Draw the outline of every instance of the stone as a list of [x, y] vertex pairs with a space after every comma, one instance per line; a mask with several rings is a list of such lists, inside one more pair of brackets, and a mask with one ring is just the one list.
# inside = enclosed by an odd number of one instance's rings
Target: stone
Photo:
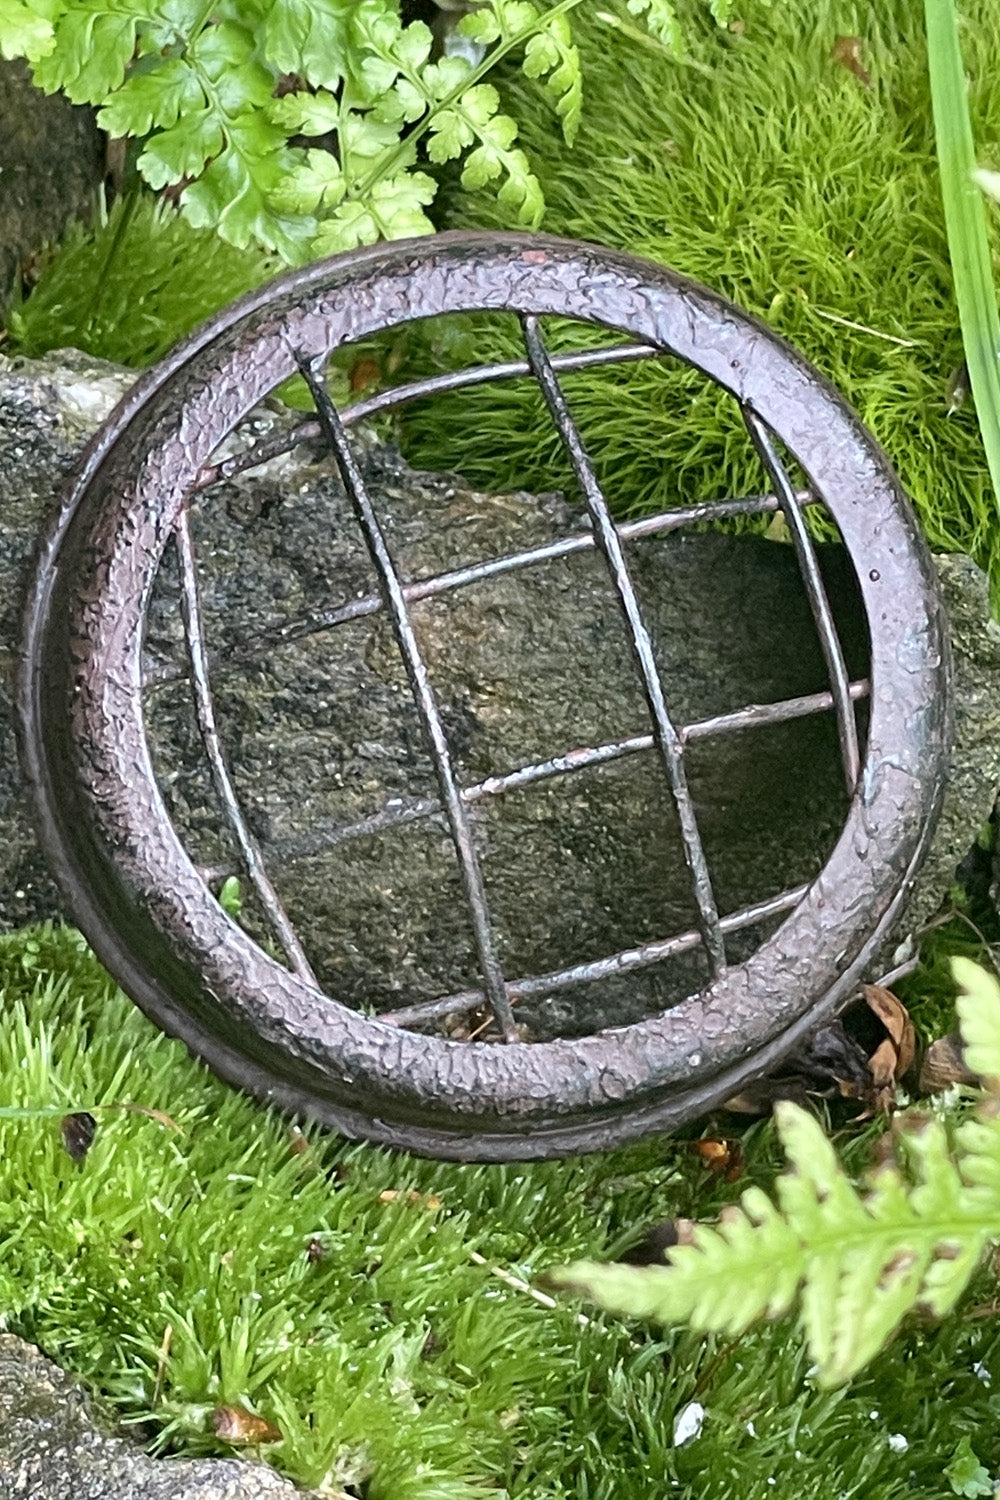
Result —
[[[435, 783], [400, 658], [384, 614], [364, 615], [333, 630], [302, 634], [302, 621], [376, 589], [371, 566], [330, 458], [303, 444], [291, 454], [200, 495], [192, 510], [216, 711], [234, 782], [271, 876], [328, 994], [377, 1011], [453, 993], [477, 983], [472, 941], [454, 854], [440, 815], [400, 816], [436, 798]], [[462, 784], [481, 783], [525, 764], [646, 732], [648, 720], [620, 617], [596, 554], [580, 552], [416, 603], [413, 617]], [[512, 976], [563, 967], [693, 927], [694, 912], [671, 803], [654, 756], [645, 751], [473, 803], [471, 814], [505, 971]], [[826, 677], [791, 547], [764, 538], [682, 534], [630, 543], [629, 556], [677, 720], [687, 722], [826, 687]], [[686, 760], [721, 911], [732, 911], [813, 877], [839, 833], [846, 807], [830, 714], [692, 743]], [[61, 474], [130, 377], [77, 354], [59, 354], [37, 364], [0, 362], [0, 609], [7, 649], [0, 663], [0, 729], [10, 749], [10, 649], [35, 539]], [[369, 433], [356, 437], [368, 485], [404, 577], [420, 577], [545, 543], [582, 525], [560, 496], [477, 495], [453, 475], [418, 474]], [[903, 934], [934, 911], [995, 801], [1000, 771], [1000, 629], [990, 621], [986, 579], [968, 559], [946, 558], [938, 566], [955, 625], [958, 730], [945, 811]], [[202, 753], [185, 670], [176, 558], [169, 552], [153, 595], [146, 641], [146, 720], [165, 805], [214, 889], [239, 866]], [[634, 1020], [664, 1008], [704, 979], [698, 954], [655, 969], [518, 1007], [526, 1033], [537, 1038]], [[0, 918], [12, 924], [59, 909], [32, 836], [11, 752], [0, 766]], [[865, 675], [865, 638], [850, 565], [841, 548], [822, 547], [822, 563], [852, 675]], [[267, 433], [288, 418], [270, 409], [257, 412], [237, 442]], [[730, 939], [731, 961], [753, 949], [768, 929], [763, 922]], [[242, 921], [264, 942], [270, 941], [244, 881]], [[344, 838], [343, 829], [374, 819], [389, 824], [376, 836]]]
[[112, 1433], [110, 1422], [80, 1384], [44, 1356], [37, 1348], [8, 1333], [0, 1333], [0, 1500], [300, 1500], [304, 1493], [264, 1464], [238, 1459], [152, 1459], [134, 1442]]
[[68, 223], [91, 212], [104, 174], [104, 144], [92, 109], [72, 105], [62, 94], [46, 95], [34, 87], [26, 63], [0, 60], [0, 191], [4, 208], [0, 220], [0, 312], [7, 306], [24, 261], [60, 237]]

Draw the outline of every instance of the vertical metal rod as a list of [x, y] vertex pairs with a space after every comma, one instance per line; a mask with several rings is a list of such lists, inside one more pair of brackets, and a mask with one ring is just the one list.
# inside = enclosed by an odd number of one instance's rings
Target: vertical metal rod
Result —
[[266, 871], [260, 850], [245, 820], [226, 762], [216, 721], [209, 677], [198, 586], [196, 558], [187, 504], [180, 511], [174, 534], [181, 570], [181, 598], [183, 622], [190, 661], [198, 726], [210, 767], [213, 782], [233, 829], [247, 873], [268, 918], [295, 972], [309, 984], [320, 989], [313, 970]]
[[830, 679], [846, 788], [849, 796], [853, 796], [860, 772], [860, 752], [857, 726], [850, 691], [850, 679], [814, 547], [794, 487], [777, 451], [769, 428], [751, 408], [740, 402], [742, 415], [752, 440], [772, 483], [790, 531]]
[[437, 779], [458, 858], [473, 926], [486, 997], [506, 1042], [519, 1040], [496, 948], [486, 894], [466, 809], [454, 776], [448, 744], [426, 668], [412, 626], [403, 587], [359, 469], [352, 454], [342, 422], [312, 363], [302, 354], [296, 353], [296, 362], [311, 391], [322, 430], [336, 460], [371, 557], [433, 757]]
[[645, 627], [619, 536], [579, 432], [573, 421], [534, 315], [523, 315], [521, 321], [528, 360], [566, 450], [592, 520], [596, 544], [605, 560], [630, 632], [635, 659], [642, 675], [645, 696], [652, 716], [654, 734], [677, 809], [686, 862], [691, 873], [700, 929], [714, 980], [726, 970], [724, 936], [684, 766], [684, 747], [669, 715], [649, 633]]

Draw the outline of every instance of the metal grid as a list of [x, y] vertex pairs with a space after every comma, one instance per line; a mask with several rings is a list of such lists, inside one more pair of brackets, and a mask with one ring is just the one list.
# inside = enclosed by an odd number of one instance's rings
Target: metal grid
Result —
[[[603, 1148], [691, 1119], [759, 1076], [840, 1004], [883, 949], [928, 846], [945, 784], [951, 721], [950, 661], [936, 576], [912, 513], [884, 456], [834, 390], [793, 349], [726, 300], [662, 267], [618, 251], [536, 235], [452, 235], [366, 249], [292, 272], [222, 312], [140, 380], [82, 456], [44, 539], [21, 635], [18, 695], [20, 750], [40, 842], [75, 920], [115, 978], [147, 1013], [233, 1083], [353, 1135], [460, 1160], [524, 1160]], [[409, 611], [417, 601], [585, 549], [599, 549], [628, 629], [650, 721], [596, 742], [460, 786], [440, 758], [437, 790], [339, 827], [315, 827], [316, 851], [414, 820], [447, 816], [459, 842], [476, 802], [639, 753], [660, 767], [683, 826], [698, 916], [688, 930], [548, 974], [501, 975], [487, 921], [480, 934], [481, 979], [466, 990], [374, 1017], [319, 991], [237, 798], [215, 719], [209, 675], [269, 647], [384, 610], [402, 641], [412, 640]], [[512, 376], [539, 381], [591, 513], [590, 528], [541, 546], [406, 582], [386, 563], [374, 593], [294, 618], [234, 651], [208, 652], [201, 619], [194, 543], [185, 509], [193, 496], [306, 440], [326, 439], [359, 512], [366, 500], [343, 435], [350, 423], [418, 396]], [[629, 543], [688, 525], [779, 512], [785, 517], [826, 661], [830, 689], [681, 724], [669, 716], [670, 684], [659, 681], [629, 577]], [[737, 401], [774, 493], [696, 505], [614, 526], [563, 398], [558, 377], [577, 368], [665, 356], [683, 361]], [[707, 739], [822, 712], [834, 715], [848, 800], [841, 829], [813, 880], [721, 914], [705, 871], [684, 772], [689, 746]], [[324, 404], [297, 429], [228, 457], [221, 447], [303, 361], [316, 383], [331, 352], [420, 318], [497, 311], [523, 316], [525, 358], [452, 373], [374, 396], [338, 414]], [[226, 916], [181, 842], [155, 777], [142, 688], [190, 677], [202, 740], [242, 863], [289, 961], [286, 967]], [[453, 1010], [485, 1011], [502, 1041], [520, 1001], [641, 969], [698, 949], [717, 977], [668, 1008], [623, 1026], [520, 1045], [470, 1046], [420, 1027]], [[848, 682], [804, 513], [815, 502], [825, 505], [853, 564], [869, 639], [868, 680]], [[177, 543], [190, 665], [144, 671], [142, 645], [155, 579], [170, 537]], [[630, 342], [571, 355], [546, 354], [535, 318], [586, 321]], [[436, 709], [417, 656], [404, 654], [426, 716]], [[761, 924], [765, 935], [739, 963], [730, 935]], [[855, 703], [867, 698], [864, 761], [860, 776]], [[805, 474], [813, 493], [796, 490], [783, 453]], [[475, 901], [483, 885], [473, 858], [464, 868]], [[369, 548], [379, 553], [379, 517], [369, 514]]]
[[[357, 822], [317, 828], [299, 856], [379, 834], [399, 825], [445, 814], [471, 918], [482, 985], [382, 1013], [379, 1020], [407, 1027], [486, 1008], [502, 1042], [520, 1040], [513, 1009], [517, 1002], [649, 967], [700, 948], [705, 952], [712, 981], [727, 971], [726, 937], [793, 909], [808, 888], [800, 885], [726, 915], [719, 913], [686, 774], [685, 751], [691, 742], [833, 710], [848, 797], [858, 781], [860, 754], [854, 703], [869, 696], [868, 679], [850, 681], [804, 510], [821, 502], [810, 491], [795, 489], [767, 424], [742, 403], [741, 415], [775, 493], [692, 505], [616, 524], [558, 379], [559, 372], [660, 357], [664, 351], [634, 343], [568, 354], [549, 354], [536, 317], [524, 314], [521, 324], [527, 359], [458, 370], [390, 389], [338, 412], [324, 383], [324, 361], [296, 355], [317, 415], [234, 456], [202, 466], [195, 490], [202, 491], [282, 455], [301, 443], [322, 441], [334, 457], [376, 573], [380, 590], [279, 626], [225, 657], [228, 667], [266, 646], [278, 646], [385, 610], [389, 617], [435, 770], [439, 795], [390, 806]], [[651, 733], [585, 747], [459, 787], [442, 719], [412, 623], [411, 604], [512, 571], [595, 548], [604, 561], [629, 638], [651, 721]], [[502, 969], [468, 809], [486, 798], [642, 752], [654, 752], [670, 789], [698, 915], [698, 928], [543, 974], [506, 978]], [[537, 381], [586, 505], [591, 529], [522, 551], [415, 581], [400, 577], [346, 433], [347, 426], [403, 403], [466, 386], [528, 375]], [[831, 683], [830, 690], [741, 708], [685, 725], [675, 725], [629, 569], [625, 543], [697, 524], [781, 511], [788, 526]], [[184, 506], [175, 529], [185, 633], [198, 727], [215, 788], [233, 833], [245, 873], [294, 973], [319, 989], [310, 962], [267, 873], [263, 853], [246, 822], [224, 753], [212, 701], [189, 509]], [[161, 667], [145, 675], [146, 687], [182, 677], [183, 670]]]

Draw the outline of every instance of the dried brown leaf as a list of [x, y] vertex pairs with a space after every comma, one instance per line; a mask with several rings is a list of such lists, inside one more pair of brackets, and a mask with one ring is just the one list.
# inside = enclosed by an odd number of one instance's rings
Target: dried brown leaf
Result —
[[953, 1032], [931, 1044], [923, 1057], [919, 1077], [919, 1091], [923, 1094], [939, 1092], [956, 1083], [977, 1087], [980, 1081], [967, 1067], [964, 1061], [960, 1034]]
[[741, 1141], [734, 1139], [722, 1139], [704, 1138], [690, 1143], [689, 1148], [693, 1154], [698, 1155], [708, 1170], [723, 1177], [726, 1182], [734, 1182], [743, 1174], [745, 1163]]
[[855, 36], [839, 36], [835, 39], [831, 52], [831, 60], [842, 65], [849, 71], [867, 88], [871, 87], [871, 77], [864, 65], [862, 38]]
[[869, 1119], [878, 1114], [891, 1115], [895, 1109], [896, 1095], [895, 1073], [896, 1053], [894, 1045], [887, 1037], [877, 1048], [870, 1059], [871, 1081], [863, 1096], [865, 1107], [855, 1118], [856, 1123]]
[[219, 1406], [213, 1410], [211, 1418], [213, 1431], [220, 1440], [235, 1445], [247, 1445], [282, 1441], [283, 1434], [274, 1424], [236, 1404]]
[[870, 1009], [880, 1020], [896, 1051], [893, 1080], [897, 1083], [912, 1067], [916, 1054], [916, 1041], [914, 1029], [907, 1010], [900, 1000], [890, 991], [880, 986], [866, 985], [862, 987], [862, 996]]
[[869, 1061], [876, 1101], [879, 1107], [883, 1107], [884, 1096], [888, 1096], [890, 1102], [894, 1094], [896, 1069], [898, 1056], [894, 1043], [887, 1037], [876, 1049]]

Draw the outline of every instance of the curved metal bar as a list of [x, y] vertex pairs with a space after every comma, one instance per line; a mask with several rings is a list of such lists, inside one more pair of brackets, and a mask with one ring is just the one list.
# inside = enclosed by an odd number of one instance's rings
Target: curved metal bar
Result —
[[[593, 532], [583, 532], [530, 549], [401, 585], [408, 604], [529, 565], [549, 561], [595, 547]], [[378, 612], [384, 606], [379, 594], [369, 594], [326, 610], [318, 611], [262, 632], [232, 649], [218, 652], [212, 664], [214, 670], [231, 667], [253, 659], [262, 650], [280, 646]], [[702, 503], [621, 523], [616, 527], [620, 538], [629, 540], [667, 533], [700, 522], [776, 512], [780, 504], [774, 495]], [[181, 668], [160, 667], [144, 672], [144, 689], [183, 679], [185, 674]], [[823, 504], [808, 491], [797, 491], [796, 497], [801, 505]]]
[[644, 623], [619, 536], [578, 430], [575, 426], [539, 332], [538, 318], [527, 314], [521, 318], [528, 359], [565, 448], [592, 519], [596, 544], [606, 563], [631, 636], [634, 655], [642, 677], [643, 687], [654, 725], [654, 733], [677, 810], [686, 861], [691, 873], [699, 919], [713, 980], [726, 970], [725, 944], [710, 874], [683, 765], [683, 746], [668, 711], [650, 637]]
[[[382, 391], [354, 403], [340, 412], [340, 418], [345, 428], [387, 410], [425, 397], [450, 392], [472, 385], [531, 375], [526, 361], [506, 361], [445, 372]], [[245, 452], [203, 467], [195, 484], [197, 490], [219, 481], [230, 479], [241, 473], [281, 456], [300, 444], [320, 437], [320, 424], [311, 418], [299, 423], [290, 431], [265, 440]], [[552, 356], [554, 367], [559, 370], [573, 370], [624, 363], [663, 355], [663, 351], [647, 345], [630, 343], [609, 348], [579, 351]]]
[[518, 1035], [507, 996], [489, 913], [488, 902], [467, 813], [454, 777], [449, 747], [425, 664], [414, 633], [403, 588], [366, 487], [334, 405], [309, 359], [296, 352], [295, 359], [313, 397], [323, 433], [334, 455], [379, 578], [385, 602], [431, 752], [437, 779], [458, 858], [473, 927], [486, 996], [505, 1041], [517, 1041]]
[[[505, 989], [512, 1005], [523, 999], [542, 996], [555, 991], [636, 971], [696, 949], [704, 939], [699, 931], [689, 931], [664, 940], [625, 950], [599, 960], [509, 982]], [[380, 1014], [379, 1020], [403, 1027], [452, 1014], [466, 1012], [481, 1007], [486, 999], [482, 991], [468, 990], [445, 997]], [[724, 933], [735, 932], [789, 910], [800, 901], [809, 887], [804, 884], [720, 919], [720, 927]]]
[[768, 427], [751, 407], [741, 401], [740, 409], [752, 440], [775, 488], [793, 540], [804, 584], [816, 625], [833, 692], [838, 734], [848, 797], [853, 795], [860, 772], [860, 752], [857, 728], [849, 690], [849, 675], [813, 544], [797, 501], [795, 489], [779, 456]]
[[174, 532], [181, 573], [181, 606], [185, 634], [190, 660], [197, 722], [215, 787], [231, 825], [248, 875], [267, 916], [295, 972], [316, 989], [320, 987], [304, 950], [267, 874], [260, 850], [247, 824], [227, 766], [215, 717], [203, 634], [195, 552], [188, 507], [184, 505], [178, 516]]

